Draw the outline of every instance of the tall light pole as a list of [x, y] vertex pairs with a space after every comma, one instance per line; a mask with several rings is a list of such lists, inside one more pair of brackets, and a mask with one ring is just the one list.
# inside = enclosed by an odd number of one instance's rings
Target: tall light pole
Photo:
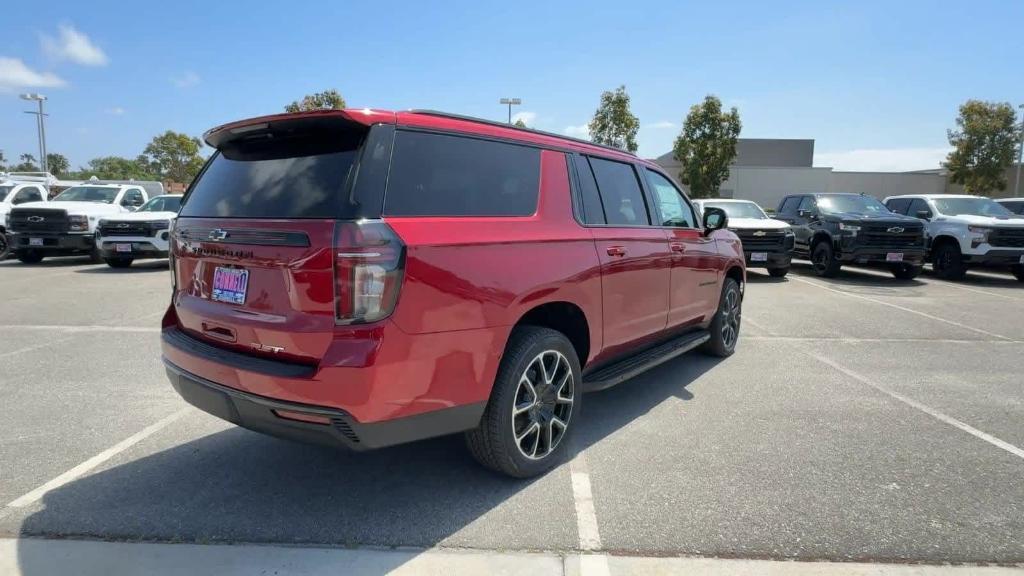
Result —
[[34, 93], [20, 94], [20, 98], [27, 101], [34, 101], [38, 102], [38, 112], [32, 111], [26, 111], [26, 113], [37, 115], [37, 128], [39, 141], [40, 155], [40, 166], [43, 173], [48, 172], [47, 160], [46, 156], [45, 125], [44, 119], [46, 115], [44, 112], [44, 102], [48, 98], [42, 94]]
[[1021, 164], [1024, 159], [1024, 103], [1018, 106], [1022, 110], [1021, 131], [1020, 146], [1018, 154], [1018, 160], [1016, 170], [1016, 176], [1014, 186], [1014, 197], [1019, 197], [1018, 192], [1020, 187], [1021, 175]]
[[522, 102], [520, 98], [501, 98], [499, 102], [500, 104], [508, 106], [508, 123], [511, 124], [511, 109], [513, 105], [521, 105]]

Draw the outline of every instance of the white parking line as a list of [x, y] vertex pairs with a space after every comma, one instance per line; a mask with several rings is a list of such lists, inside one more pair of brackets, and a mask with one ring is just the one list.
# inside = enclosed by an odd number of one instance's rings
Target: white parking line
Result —
[[981, 294], [989, 295], [1016, 301], [1024, 301], [1024, 298], [1021, 298], [1013, 296], [966, 286], [955, 282], [938, 279], [929, 279], [934, 281], [938, 284], [958, 289]]
[[801, 278], [795, 276], [791, 279], [825, 290], [849, 297], [867, 301], [889, 307], [954, 326], [991, 337], [1007, 341], [1015, 342], [1015, 339], [950, 320], [919, 311], [866, 296], [851, 293], [839, 290]]
[[160, 332], [160, 327], [156, 326], [121, 326], [99, 325], [0, 325], [0, 330], [7, 329], [46, 331], [57, 331], [69, 333], [92, 332], [136, 332], [153, 333]]
[[[921, 343], [944, 344], [982, 344], [1017, 345], [1024, 342], [992, 339], [987, 340], [975, 339], [971, 340], [959, 339], [931, 338], [871, 338], [818, 336], [810, 337], [797, 337], [774, 335], [745, 335], [744, 340], [754, 340], [792, 342], [826, 342], [849, 343]], [[749, 321], [754, 326], [760, 328], [756, 323]]]
[[36, 350], [57, 344], [71, 339], [71, 337], [66, 337], [64, 338], [60, 338], [54, 339], [38, 344], [15, 349], [0, 353], [0, 358], [3, 358], [19, 354]]
[[800, 350], [801, 352], [830, 367], [905, 404], [923, 412], [945, 423], [955, 427], [1018, 457], [1024, 459], [1024, 450], [967, 424], [928, 406], [892, 390], [857, 373], [821, 355]]
[[42, 499], [46, 493], [69, 483], [83, 476], [110, 459], [166, 427], [191, 411], [191, 407], [186, 407], [164, 418], [91, 458], [27, 493], [6, 504], [10, 508], [22, 508], [30, 505]]
[[[591, 487], [589, 470], [587, 464], [585, 452], [581, 450], [569, 463], [574, 503], [576, 512], [579, 544], [579, 548], [584, 551], [591, 551], [600, 550], [602, 546], [596, 515]], [[582, 554], [580, 558], [580, 575], [585, 576], [609, 576], [608, 558], [602, 554]]]

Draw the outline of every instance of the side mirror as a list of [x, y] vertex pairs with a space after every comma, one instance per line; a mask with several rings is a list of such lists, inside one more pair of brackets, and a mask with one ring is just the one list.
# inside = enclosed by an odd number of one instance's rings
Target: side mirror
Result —
[[728, 217], [725, 211], [720, 208], [712, 207], [708, 207], [704, 209], [703, 218], [704, 235], [706, 236], [717, 230], [726, 228], [728, 223]]
[[925, 220], [929, 220], [930, 219], [932, 215], [930, 211], [926, 210], [918, 210], [915, 215], [917, 218]]
[[798, 216], [802, 218], [809, 219], [814, 219], [815, 215], [813, 210], [802, 209], [798, 211]]

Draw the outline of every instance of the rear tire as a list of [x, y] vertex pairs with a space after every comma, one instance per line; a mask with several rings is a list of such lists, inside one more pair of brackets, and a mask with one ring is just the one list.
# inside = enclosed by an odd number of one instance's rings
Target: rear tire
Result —
[[962, 280], [966, 274], [966, 267], [963, 262], [962, 256], [958, 245], [953, 242], [944, 242], [934, 251], [933, 258], [933, 268], [936, 275], [940, 278], [947, 280]]
[[131, 258], [106, 258], [105, 261], [110, 268], [127, 268], [131, 266], [133, 259]]
[[582, 389], [581, 369], [575, 350], [565, 335], [552, 329], [521, 325], [513, 330], [500, 364], [490, 399], [478, 427], [466, 433], [466, 443], [472, 456], [485, 467], [516, 478], [528, 478], [547, 472], [563, 460], [580, 408]]
[[5, 232], [0, 231], [0, 261], [4, 260], [8, 257], [10, 253], [10, 249], [8, 241]]
[[919, 276], [922, 271], [922, 267], [908, 264], [904, 264], [900, 265], [894, 265], [891, 270], [894, 277], [901, 280], [912, 280]]
[[812, 252], [812, 260], [813, 270], [817, 276], [830, 278], [836, 276], [840, 271], [842, 264], [840, 261], [836, 260], [833, 249], [829, 240], [818, 241]]
[[35, 264], [41, 262], [44, 257], [41, 253], [35, 250], [26, 250], [22, 251], [17, 251], [15, 255], [19, 261], [25, 264]]
[[734, 353], [740, 329], [742, 310], [742, 297], [738, 282], [731, 278], [726, 278], [723, 286], [718, 309], [709, 329], [711, 337], [709, 341], [702, 346], [701, 350], [708, 354], [724, 358], [730, 356]]
[[769, 268], [768, 272], [771, 277], [778, 278], [782, 278], [786, 276], [790, 269], [788, 266], [783, 268]]
[[101, 252], [99, 248], [95, 248], [89, 252], [89, 258], [90, 262], [96, 264], [104, 262], [104, 259]]

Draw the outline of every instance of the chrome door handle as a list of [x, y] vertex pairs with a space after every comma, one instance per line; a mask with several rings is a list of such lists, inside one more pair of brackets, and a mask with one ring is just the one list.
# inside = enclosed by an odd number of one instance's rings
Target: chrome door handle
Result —
[[621, 246], [609, 246], [606, 251], [609, 256], [621, 257], [626, 255], [626, 249]]
[[670, 245], [670, 249], [674, 252], [681, 253], [685, 251], [685, 245], [681, 243], [671, 243]]

